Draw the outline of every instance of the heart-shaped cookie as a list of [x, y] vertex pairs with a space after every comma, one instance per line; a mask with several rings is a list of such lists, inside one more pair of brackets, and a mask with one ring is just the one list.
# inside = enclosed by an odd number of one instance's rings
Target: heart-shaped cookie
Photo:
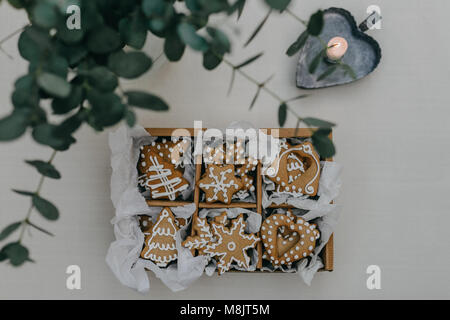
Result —
[[320, 175], [320, 158], [310, 142], [306, 142], [300, 145], [292, 146], [283, 141], [280, 147], [280, 154], [269, 169], [274, 170], [266, 170], [266, 176], [277, 185], [276, 192], [286, 193], [296, 195], [306, 195], [313, 196], [317, 194]]
[[294, 262], [311, 255], [315, 247], [316, 240], [321, 236], [315, 225], [309, 223], [300, 217], [279, 213], [270, 215], [263, 223], [261, 227], [261, 235], [265, 251], [263, 258], [269, 260], [275, 266], [290, 265]]
[[[322, 88], [349, 83], [364, 77], [373, 71], [377, 66], [381, 59], [381, 50], [376, 40], [364, 33], [358, 28], [352, 15], [347, 11], [341, 8], [330, 8], [324, 11], [324, 26], [320, 35], [320, 39], [317, 37], [309, 37], [300, 52], [296, 78], [297, 87], [304, 89]], [[353, 79], [349, 73], [343, 68], [339, 68], [329, 76], [319, 81], [317, 80], [331, 64], [325, 60], [321, 61], [314, 74], [309, 72], [309, 66], [313, 60], [323, 48], [321, 41], [328, 43], [328, 41], [337, 36], [345, 38], [348, 44], [348, 48], [341, 61], [350, 66], [354, 72], [357, 79]]]

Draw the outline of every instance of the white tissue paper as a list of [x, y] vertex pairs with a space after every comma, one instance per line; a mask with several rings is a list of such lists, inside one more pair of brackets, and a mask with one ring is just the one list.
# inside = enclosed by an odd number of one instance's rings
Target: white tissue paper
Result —
[[[151, 269], [171, 290], [176, 291], [184, 289], [191, 283], [201, 276], [207, 262], [205, 257], [192, 257], [189, 250], [181, 247], [181, 237], [185, 235], [187, 227], [181, 228], [177, 234], [177, 241], [178, 256], [177, 263], [166, 268], [160, 268], [150, 261], [139, 259], [144, 241], [144, 236], [139, 226], [137, 215], [150, 215], [154, 220], [162, 209], [161, 207], [149, 207], [138, 189], [138, 175], [136, 167], [140, 151], [140, 146], [151, 143], [157, 137], [151, 137], [144, 128], [137, 126], [131, 129], [124, 126], [109, 135], [109, 143], [111, 151], [111, 164], [112, 168], [111, 185], [111, 197], [115, 210], [115, 216], [112, 220], [116, 240], [111, 244], [106, 257], [106, 262], [122, 284], [146, 293], [150, 288], [150, 283], [145, 269]], [[196, 210], [195, 203], [184, 206], [171, 208], [176, 217], [189, 219]], [[185, 170], [185, 178], [192, 182], [194, 178], [193, 170]]]

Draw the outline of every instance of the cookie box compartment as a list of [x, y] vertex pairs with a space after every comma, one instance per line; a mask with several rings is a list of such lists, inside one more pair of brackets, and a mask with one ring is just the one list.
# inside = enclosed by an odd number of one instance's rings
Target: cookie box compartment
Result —
[[[195, 179], [196, 183], [194, 191], [194, 202], [197, 208], [194, 214], [193, 219], [197, 217], [200, 208], [243, 208], [251, 210], [256, 210], [257, 213], [262, 214], [263, 210], [262, 205], [262, 187], [261, 164], [257, 164], [256, 181], [256, 203], [234, 202], [228, 205], [221, 203], [212, 203], [200, 202], [201, 191], [198, 185], [203, 169], [203, 165], [201, 162], [201, 156], [196, 156], [199, 157], [196, 166]], [[266, 133], [278, 138], [306, 138], [310, 137], [312, 133], [309, 129], [302, 128], [298, 129], [292, 128], [277, 128], [272, 133], [272, 129], [261, 129]], [[189, 129], [159, 128], [146, 128], [147, 132], [153, 136], [170, 136], [176, 130], [176, 136], [191, 136], [193, 139], [195, 133], [193, 128]], [[320, 254], [323, 261], [324, 267], [319, 271], [333, 271], [334, 258], [333, 241], [333, 234]], [[149, 200], [147, 202], [149, 206], [168, 207], [173, 207], [186, 205], [192, 203], [188, 201]], [[257, 248], [259, 259], [257, 266], [259, 270], [262, 266], [262, 244], [260, 241]], [[291, 208], [291, 206], [284, 204], [279, 205], [272, 205], [268, 208]], [[334, 161], [330, 158], [328, 159], [320, 159], [327, 161]], [[332, 138], [331, 133], [329, 138]]]

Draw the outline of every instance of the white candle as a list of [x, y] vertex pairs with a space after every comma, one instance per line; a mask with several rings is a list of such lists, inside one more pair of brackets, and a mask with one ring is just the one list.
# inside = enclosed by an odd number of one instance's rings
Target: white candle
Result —
[[338, 60], [342, 58], [346, 52], [348, 48], [348, 44], [347, 42], [344, 38], [340, 37], [334, 37], [328, 42], [327, 47], [327, 52], [326, 50], [327, 57], [331, 60]]

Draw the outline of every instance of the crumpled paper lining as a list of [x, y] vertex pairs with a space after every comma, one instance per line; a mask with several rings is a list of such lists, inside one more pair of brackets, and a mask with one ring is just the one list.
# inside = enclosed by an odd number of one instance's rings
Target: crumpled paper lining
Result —
[[[137, 215], [150, 215], [155, 221], [157, 214], [163, 209], [159, 207], [149, 207], [138, 188], [136, 164], [138, 160], [141, 145], [150, 143], [156, 139], [150, 136], [144, 128], [137, 126], [131, 129], [122, 126], [115, 132], [110, 133], [109, 140], [111, 155], [112, 174], [111, 179], [111, 199], [116, 210], [115, 215], [111, 222], [114, 226], [116, 240], [111, 244], [106, 257], [106, 261], [114, 274], [122, 284], [146, 293], [150, 288], [150, 283], [145, 268], [152, 270], [171, 290], [176, 291], [184, 289], [191, 283], [201, 276], [207, 262], [205, 257], [192, 257], [190, 251], [181, 246], [181, 238], [185, 236], [187, 226], [180, 229], [177, 233], [176, 243], [178, 251], [178, 257], [177, 262], [170, 265], [166, 268], [160, 268], [150, 261], [144, 260], [139, 258], [144, 241], [144, 236], [139, 226]], [[195, 204], [170, 208], [176, 217], [191, 219], [190, 218], [196, 210]]]
[[[257, 233], [260, 229], [262, 218], [260, 214], [256, 212], [247, 209], [239, 208], [213, 208], [211, 209], [203, 209], [199, 212], [198, 217], [203, 218], [208, 217], [213, 218], [220, 215], [224, 212], [227, 212], [228, 219], [233, 219], [243, 213], [245, 217], [246, 226], [245, 231], [247, 233]], [[255, 247], [255, 249], [249, 249], [250, 259], [250, 264], [248, 269], [242, 268], [236, 265], [232, 264], [230, 269], [235, 269], [241, 271], [247, 271], [251, 272], [256, 270], [258, 259], [258, 252]], [[209, 262], [205, 269], [205, 273], [209, 276], [212, 276], [215, 272], [217, 264], [216, 260], [204, 256]]]
[[[291, 268], [278, 268], [283, 272], [292, 272], [296, 270], [303, 281], [308, 285], [310, 285], [315, 273], [324, 266], [319, 254], [327, 243], [337, 224], [339, 216], [339, 206], [331, 203], [338, 196], [342, 183], [340, 178], [342, 169], [340, 165], [335, 162], [321, 161], [322, 170], [319, 182], [318, 199], [314, 200], [307, 197], [295, 198], [284, 195], [277, 195], [273, 194], [269, 196], [267, 192], [275, 189], [275, 184], [264, 176], [263, 181], [266, 185], [263, 184], [263, 208], [267, 208], [270, 204], [274, 203], [278, 205], [282, 203], [286, 203], [296, 208], [303, 210], [308, 210], [308, 212], [300, 215], [300, 210], [293, 209], [292, 212], [297, 215], [301, 216], [307, 221], [315, 220], [321, 233], [318, 244], [314, 250], [314, 254], [309, 263], [307, 259], [302, 259]], [[273, 272], [276, 269], [264, 266], [261, 270]], [[278, 211], [286, 212], [286, 209], [278, 209]]]

